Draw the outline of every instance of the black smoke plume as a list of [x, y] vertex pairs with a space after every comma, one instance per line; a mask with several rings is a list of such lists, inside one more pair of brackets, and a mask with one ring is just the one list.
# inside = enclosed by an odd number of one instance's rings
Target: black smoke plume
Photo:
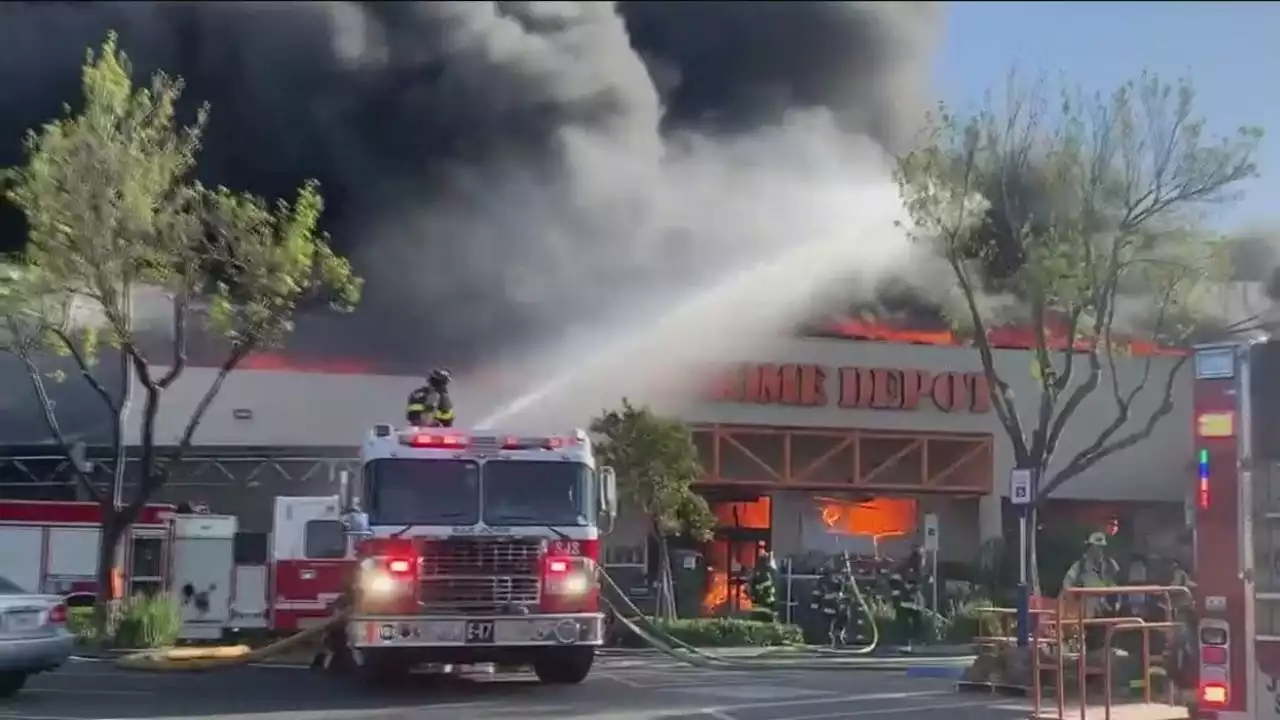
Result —
[[[560, 329], [717, 270], [729, 258], [746, 257], [796, 238], [752, 236], [749, 219], [725, 208], [755, 207], [773, 217], [804, 210], [773, 202], [768, 189], [734, 187], [738, 168], [763, 168], [802, 177], [811, 158], [837, 157], [850, 134], [865, 135], [891, 151], [907, 140], [923, 101], [940, 12], [933, 4], [886, 2], [474, 2], [138, 2], [116, 3], [13, 2], [0, 4], [0, 165], [18, 161], [22, 132], [57, 114], [62, 103], [75, 101], [83, 54], [115, 29], [139, 76], [160, 69], [185, 78], [190, 102], [208, 101], [214, 109], [199, 169], [204, 180], [271, 196], [286, 195], [307, 177], [319, 179], [329, 204], [328, 229], [367, 280], [366, 302], [354, 317], [303, 321], [291, 349], [304, 354], [370, 356], [399, 362], [468, 364], [487, 354], [511, 352], [556, 336]], [[4, 227], [9, 250], [21, 243], [11, 217]], [[756, 191], [759, 198], [721, 199]]]

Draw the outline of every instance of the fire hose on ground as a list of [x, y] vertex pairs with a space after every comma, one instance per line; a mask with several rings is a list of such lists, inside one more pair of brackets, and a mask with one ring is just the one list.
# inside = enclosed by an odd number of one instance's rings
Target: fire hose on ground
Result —
[[[602, 602], [620, 623], [648, 646], [673, 659], [691, 666], [709, 669], [747, 671], [767, 669], [818, 670], [824, 671], [873, 670], [903, 670], [920, 662], [919, 657], [869, 658], [879, 644], [879, 631], [870, 607], [856, 583], [852, 584], [854, 598], [871, 625], [871, 642], [861, 647], [844, 649], [824, 648], [820, 649], [768, 648], [751, 655], [732, 659], [695, 647], [668, 634], [631, 602], [607, 573], [599, 569], [602, 588], [610, 590], [617, 602], [602, 594]], [[244, 645], [204, 647], [175, 647], [137, 652], [119, 658], [116, 665], [127, 669], [156, 672], [200, 672], [264, 662], [299, 648], [311, 647], [330, 628], [347, 620], [347, 603], [341, 603], [329, 621], [254, 650]], [[778, 657], [785, 654], [800, 657], [807, 654], [825, 657], [818, 663]]]
[[[826, 658], [818, 663], [776, 657], [785, 653], [804, 656], [792, 648], [772, 648], [747, 656], [732, 659], [695, 647], [668, 634], [630, 602], [609, 575], [601, 570], [602, 587], [610, 589], [619, 602], [615, 603], [603, 594], [602, 601], [620, 623], [647, 645], [673, 659], [692, 666], [710, 669], [748, 671], [766, 669], [815, 670], [828, 671], [873, 670], [902, 670], [920, 663], [922, 659], [911, 657], [889, 658], [868, 658], [879, 643], [879, 631], [868, 603], [854, 582], [854, 598], [871, 623], [872, 641], [863, 647], [846, 649], [824, 649], [816, 652]], [[958, 658], [962, 662], [973, 658]]]
[[201, 672], [262, 662], [299, 648], [307, 647], [323, 636], [324, 632], [334, 625], [345, 622], [348, 614], [345, 609], [338, 609], [327, 622], [305, 630], [273, 643], [254, 649], [244, 645], [200, 647], [179, 647], [163, 648], [128, 654], [118, 659], [116, 665], [126, 669], [157, 672]]

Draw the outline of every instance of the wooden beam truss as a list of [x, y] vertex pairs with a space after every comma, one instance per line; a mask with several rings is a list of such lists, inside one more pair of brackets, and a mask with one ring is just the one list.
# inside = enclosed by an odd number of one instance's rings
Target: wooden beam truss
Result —
[[748, 486], [819, 490], [853, 489], [871, 492], [901, 492], [969, 495], [990, 493], [993, 486], [993, 442], [990, 434], [911, 432], [853, 429], [830, 429], [720, 425], [700, 425], [693, 428], [706, 476], [702, 484], [709, 486]]

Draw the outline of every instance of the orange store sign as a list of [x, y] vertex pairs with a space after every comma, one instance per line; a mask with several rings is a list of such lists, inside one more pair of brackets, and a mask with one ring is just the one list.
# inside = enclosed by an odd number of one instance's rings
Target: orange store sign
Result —
[[841, 408], [914, 411], [929, 406], [943, 412], [987, 413], [991, 408], [987, 380], [982, 372], [934, 372], [916, 369], [849, 366], [833, 367], [811, 364], [742, 363], [724, 368], [716, 375], [709, 392], [712, 401], [808, 407], [824, 407], [833, 404]]

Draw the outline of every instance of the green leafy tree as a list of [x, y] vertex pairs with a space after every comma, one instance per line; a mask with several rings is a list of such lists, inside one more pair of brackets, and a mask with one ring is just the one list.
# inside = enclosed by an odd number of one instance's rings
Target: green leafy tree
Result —
[[658, 616], [673, 618], [676, 614], [668, 538], [683, 534], [702, 541], [709, 540], [714, 526], [714, 518], [704, 498], [695, 491], [694, 484], [704, 475], [690, 429], [679, 420], [657, 416], [648, 407], [636, 407], [624, 398], [620, 408], [605, 412], [592, 423], [592, 432], [598, 436], [596, 451], [601, 463], [613, 467], [617, 473], [620, 497], [625, 508], [642, 514], [660, 552]]
[[[952, 321], [972, 338], [990, 388], [992, 408], [1010, 439], [1017, 465], [1040, 473], [1035, 504], [1110, 455], [1142, 442], [1173, 409], [1172, 392], [1188, 356], [1164, 362], [1148, 354], [1134, 380], [1125, 382], [1115, 368], [1134, 342], [1181, 344], [1204, 318], [1205, 298], [1224, 268], [1222, 246], [1201, 229], [1204, 212], [1237, 198], [1242, 183], [1256, 175], [1255, 154], [1262, 130], [1244, 127], [1229, 138], [1211, 138], [1194, 108], [1195, 93], [1189, 83], [1169, 84], [1147, 74], [1104, 97], [1066, 90], [1051, 100], [1044, 83], [1024, 84], [1012, 75], [1004, 99], [968, 115], [941, 105], [929, 115], [920, 143], [898, 160], [897, 177], [911, 222], [907, 232], [943, 260], [955, 280]], [[987, 337], [991, 327], [1012, 322], [1035, 331], [1030, 369], [1038, 397], [1017, 399]], [[1074, 419], [1085, 401], [1097, 393], [1115, 409], [1107, 422]], [[1069, 457], [1056, 457], [1067, 428], [1075, 437], [1092, 436]], [[990, 303], [994, 296], [1015, 297], [1015, 303]]]
[[[293, 201], [271, 205], [261, 199], [222, 188], [206, 189], [192, 178], [208, 108], [201, 108], [192, 125], [181, 126], [175, 114], [183, 83], [158, 73], [146, 88], [133, 85], [130, 64], [111, 34], [98, 53], [89, 52], [82, 73], [83, 98], [78, 108], [28, 134], [24, 164], [6, 171], [4, 197], [25, 215], [28, 231], [26, 250], [7, 260], [0, 275], [0, 316], [5, 324], [1, 347], [24, 362], [53, 440], [73, 462], [77, 483], [102, 506], [104, 519], [99, 561], [98, 588], [109, 588], [121, 538], [193, 444], [200, 422], [230, 373], [251, 351], [279, 344], [291, 332], [294, 312], [315, 303], [349, 311], [357, 303], [361, 284], [345, 260], [335, 255], [317, 226], [324, 206], [316, 184], [304, 184]], [[92, 484], [82, 448], [64, 433], [45, 382], [65, 379], [51, 373], [46, 361], [52, 356], [68, 357], [76, 370], [66, 382], [86, 382], [114, 417], [115, 473], [110, 494]], [[162, 396], [186, 371], [189, 336], [201, 330], [225, 341], [226, 357], [174, 443], [157, 444], [157, 417]], [[143, 289], [162, 293], [172, 314], [170, 345], [160, 357], [141, 345], [135, 297]], [[131, 402], [141, 401], [136, 481], [126, 493], [125, 425]], [[100, 350], [126, 380], [122, 393], [109, 388], [98, 362]], [[102, 629], [108, 603], [100, 602], [96, 620]]]

